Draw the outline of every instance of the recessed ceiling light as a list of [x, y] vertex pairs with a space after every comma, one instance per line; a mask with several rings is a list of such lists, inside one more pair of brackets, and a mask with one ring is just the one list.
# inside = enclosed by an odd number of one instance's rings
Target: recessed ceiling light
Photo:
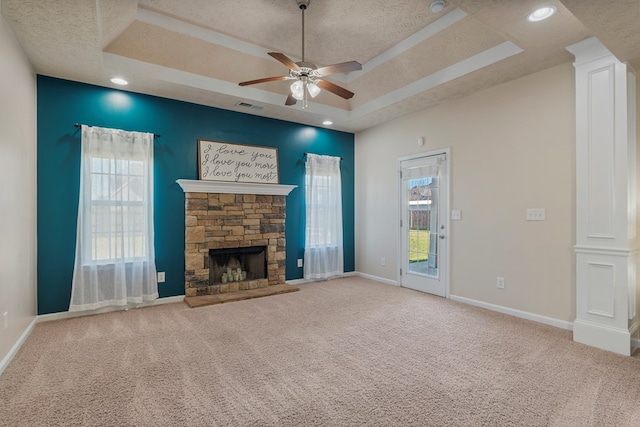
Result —
[[117, 77], [113, 77], [115, 78], [111, 78], [110, 81], [115, 84], [122, 85], [126, 85], [129, 83], [125, 79]]
[[550, 17], [556, 12], [556, 8], [552, 6], [548, 7], [543, 7], [538, 9], [533, 12], [528, 16], [528, 20], [532, 22], [536, 22], [544, 20]]
[[442, 11], [445, 7], [445, 1], [443, 0], [434, 0], [430, 5], [430, 10], [434, 13], [438, 13]]
[[334, 123], [330, 120], [325, 120], [321, 123], [324, 125], [328, 126], [333, 124]]

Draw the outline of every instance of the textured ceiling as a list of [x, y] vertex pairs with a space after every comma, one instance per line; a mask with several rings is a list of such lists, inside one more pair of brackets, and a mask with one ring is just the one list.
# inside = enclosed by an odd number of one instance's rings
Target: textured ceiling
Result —
[[[323, 119], [331, 118], [336, 129], [356, 131], [573, 59], [565, 47], [591, 36], [597, 36], [619, 59], [640, 66], [640, 0], [448, 0], [442, 13], [431, 13], [428, 0], [313, 0], [305, 14], [305, 60], [323, 66], [353, 60], [363, 63], [363, 70], [327, 78], [357, 94], [349, 101], [324, 91], [303, 110], [300, 103], [290, 107], [284, 106], [290, 82], [283, 81], [240, 87], [238, 82], [287, 74], [287, 68], [266, 54], [270, 51], [282, 52], [296, 61], [302, 59], [301, 12], [293, 0], [1, 0], [0, 9], [39, 74], [106, 86], [114, 75], [124, 76], [131, 83], [124, 89], [248, 113], [319, 126]], [[556, 6], [558, 12], [546, 22], [530, 23], [525, 17], [540, 5]], [[239, 102], [252, 104], [263, 109], [238, 106]]]

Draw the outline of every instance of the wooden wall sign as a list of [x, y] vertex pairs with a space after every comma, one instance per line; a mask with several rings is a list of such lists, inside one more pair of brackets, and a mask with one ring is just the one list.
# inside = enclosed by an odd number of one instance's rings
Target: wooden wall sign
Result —
[[277, 148], [245, 145], [203, 140], [198, 140], [198, 157], [199, 179], [204, 180], [235, 182], [266, 183], [279, 184]]

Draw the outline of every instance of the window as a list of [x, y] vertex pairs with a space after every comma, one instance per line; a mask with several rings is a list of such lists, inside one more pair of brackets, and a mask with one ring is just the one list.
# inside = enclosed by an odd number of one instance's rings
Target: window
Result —
[[341, 187], [340, 158], [336, 157], [307, 154], [305, 185], [306, 217], [306, 226], [304, 262], [304, 279], [325, 279], [343, 274], [344, 270], [343, 251], [342, 209]]
[[89, 162], [90, 168], [90, 198], [89, 215], [91, 219], [91, 227], [86, 230], [90, 233], [86, 237], [89, 241], [85, 255], [85, 263], [91, 262], [108, 263], [118, 259], [129, 261], [136, 259], [147, 259], [149, 251], [145, 238], [144, 209], [144, 176], [145, 164], [144, 160], [126, 159], [112, 159], [101, 157], [92, 157]]
[[152, 300], [158, 298], [154, 248], [153, 217], [153, 134], [126, 131], [121, 130], [82, 126], [82, 145], [76, 250], [70, 307], [70, 311], [92, 310], [107, 306], [118, 306]]
[[307, 221], [306, 234], [306, 242], [311, 246], [338, 246], [338, 237], [335, 228], [332, 223], [336, 219], [331, 217], [335, 209], [333, 203], [335, 200], [332, 196], [332, 192], [335, 191], [335, 184], [336, 178], [328, 175], [311, 175], [307, 174], [305, 177], [305, 190], [308, 195], [314, 194], [314, 200], [309, 202], [309, 205], [313, 207], [314, 211], [311, 218]]

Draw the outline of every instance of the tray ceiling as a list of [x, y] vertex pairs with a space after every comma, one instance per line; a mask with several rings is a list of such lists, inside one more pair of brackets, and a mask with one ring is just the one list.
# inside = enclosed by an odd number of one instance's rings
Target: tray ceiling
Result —
[[[287, 68], [266, 54], [270, 51], [282, 52], [295, 60], [301, 60], [301, 13], [294, 0], [35, 0], [1, 0], [1, 8], [38, 74], [112, 87], [109, 78], [119, 74], [131, 83], [124, 89], [268, 117], [319, 126], [327, 118], [334, 121], [334, 128], [353, 132], [573, 59], [564, 47], [595, 35], [621, 60], [640, 66], [640, 3], [636, 0], [603, 1], [599, 0], [448, 0], [442, 13], [432, 13], [429, 8], [430, 0], [313, 0], [305, 14], [305, 59], [321, 66], [352, 60], [363, 63], [363, 70], [327, 79], [356, 93], [349, 101], [323, 91], [304, 111], [299, 104], [289, 107], [284, 105], [290, 82], [284, 81], [241, 87], [237, 82], [287, 74]], [[525, 20], [528, 14], [541, 4], [555, 6], [558, 12], [547, 21], [532, 23]]]

